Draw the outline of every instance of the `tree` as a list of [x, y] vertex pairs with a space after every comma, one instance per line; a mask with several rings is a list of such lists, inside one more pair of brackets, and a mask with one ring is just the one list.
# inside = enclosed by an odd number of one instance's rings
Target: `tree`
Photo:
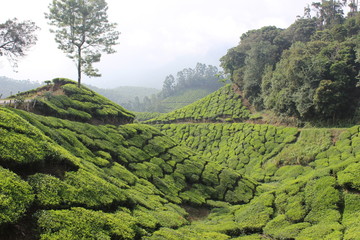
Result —
[[343, 8], [346, 4], [346, 0], [322, 0], [322, 2], [313, 2], [312, 5], [315, 9], [317, 12], [317, 17], [318, 25], [319, 29], [323, 29], [325, 25], [325, 27], [331, 27], [337, 24], [341, 24], [344, 20], [344, 15]]
[[104, 52], [108, 54], [115, 53], [115, 51], [112, 47], [117, 44], [119, 36], [119, 32], [115, 30], [117, 24], [113, 23], [109, 23], [107, 13], [108, 6], [105, 0], [54, 0], [49, 6], [50, 13], [44, 15], [50, 20], [49, 24], [58, 28], [50, 31], [55, 33], [55, 41], [59, 44], [59, 48], [65, 52], [69, 58], [74, 60], [77, 66], [78, 78], [78, 86], [81, 87], [81, 72], [90, 77], [97, 77], [101, 76], [96, 68], [93, 67], [93, 63], [99, 62], [101, 57], [101, 53]]
[[162, 98], [164, 98], [168, 97], [172, 95], [174, 90], [175, 79], [173, 75], [169, 74], [164, 81], [163, 86], [161, 93], [162, 94]]
[[26, 21], [20, 22], [15, 18], [11, 20], [7, 20], [4, 24], [0, 24], [0, 56], [6, 56], [10, 62], [14, 66], [12, 67], [17, 67], [17, 58], [20, 57], [25, 56], [26, 51], [37, 42], [37, 38], [35, 34], [34, 35], [35, 31], [39, 29], [34, 22], [30, 21]]

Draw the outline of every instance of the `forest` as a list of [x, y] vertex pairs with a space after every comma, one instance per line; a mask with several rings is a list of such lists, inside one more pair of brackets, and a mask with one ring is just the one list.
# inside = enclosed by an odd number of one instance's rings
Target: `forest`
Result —
[[312, 3], [316, 10], [315, 16], [311, 15], [310, 7], [305, 8], [304, 16], [300, 17], [290, 26], [286, 29], [282, 29], [272, 26], [268, 26], [258, 29], [249, 31], [241, 36], [239, 45], [228, 50], [227, 54], [221, 58], [221, 65], [230, 75], [231, 81], [239, 86], [243, 96], [249, 100], [251, 104], [259, 110], [270, 110], [280, 115], [308, 120], [336, 120], [355, 117], [359, 110], [360, 85], [359, 78], [359, 46], [360, 17], [352, 7], [347, 17], [343, 14], [345, 5], [342, 1], [322, 1], [322, 3]]

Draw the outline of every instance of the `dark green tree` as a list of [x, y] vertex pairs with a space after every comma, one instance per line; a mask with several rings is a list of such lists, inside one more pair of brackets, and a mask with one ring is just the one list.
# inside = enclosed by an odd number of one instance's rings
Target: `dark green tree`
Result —
[[351, 102], [356, 100], [356, 76], [359, 70], [359, 66], [356, 62], [355, 48], [355, 44], [351, 42], [333, 42], [313, 41], [308, 43], [298, 43], [293, 45], [288, 51], [284, 52], [281, 60], [276, 66], [276, 70], [267, 72], [266, 76], [266, 80], [263, 81], [262, 90], [265, 108], [274, 110], [277, 114], [283, 114], [289, 116], [295, 116], [305, 119], [311, 119], [315, 117], [322, 119], [333, 119], [347, 116], [351, 111], [352, 106]]
[[261, 92], [262, 76], [264, 73], [266, 66], [270, 66], [274, 67], [276, 63], [280, 58], [282, 51], [290, 46], [290, 41], [285, 36], [282, 29], [272, 26], [268, 26], [257, 30], [251, 30], [241, 36], [239, 45], [232, 49], [230, 49], [226, 55], [220, 59], [222, 68], [223, 67], [226, 73], [231, 74], [231, 80], [238, 85], [243, 92], [245, 97], [258, 108], [262, 108], [262, 100], [260, 96]]
[[35, 32], [39, 29], [34, 22], [30, 21], [26, 21], [20, 22], [15, 18], [11, 20], [8, 20], [4, 23], [0, 24], [0, 56], [6, 56], [13, 67], [17, 67], [17, 61], [18, 57], [25, 56], [26, 51], [32, 46], [36, 43], [37, 39]]
[[58, 44], [60, 49], [64, 51], [68, 57], [74, 60], [77, 66], [78, 78], [78, 86], [81, 87], [81, 72], [90, 77], [100, 77], [98, 69], [94, 68], [92, 64], [100, 61], [102, 52], [109, 54], [115, 53], [113, 46], [117, 44], [119, 33], [116, 29], [116, 23], [109, 23], [107, 13], [108, 7], [105, 0], [53, 0], [49, 7], [49, 13], [44, 14], [49, 21], [49, 25], [56, 27], [56, 30], [51, 30], [55, 35], [55, 40]]
[[317, 12], [317, 19], [318, 27], [319, 29], [328, 28], [337, 24], [339, 24], [343, 23], [344, 19], [344, 13], [343, 8], [346, 4], [346, 0], [341, 0], [343, 1], [337, 0], [323, 0], [320, 2], [313, 2], [312, 5], [316, 10]]

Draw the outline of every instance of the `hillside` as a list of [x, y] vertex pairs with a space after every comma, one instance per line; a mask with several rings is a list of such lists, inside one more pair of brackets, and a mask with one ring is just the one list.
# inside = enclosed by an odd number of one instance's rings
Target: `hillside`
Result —
[[[32, 114], [23, 111], [0, 108], [1, 149], [0, 154], [2, 192], [1, 229], [0, 235], [2, 239], [16, 235], [29, 234], [36, 236], [38, 230], [42, 239], [63, 239], [70, 236], [75, 239], [83, 237], [92, 239], [95, 235], [110, 238], [132, 239], [147, 235], [162, 227], [175, 228], [189, 224], [188, 213], [179, 205], [199, 206], [210, 200], [224, 201], [228, 194], [225, 194], [232, 185], [247, 186], [247, 195], [229, 199], [233, 203], [248, 202], [253, 195], [255, 183], [217, 164], [207, 165], [207, 161], [197, 157], [190, 149], [180, 146], [157, 130], [149, 126], [132, 124], [123, 126], [104, 125], [98, 126]], [[212, 176], [217, 174], [222, 183], [218, 186]], [[232, 173], [233, 179], [228, 179], [227, 173]], [[221, 236], [222, 234], [210, 233]]]
[[53, 116], [66, 119], [97, 124], [105, 124], [109, 123], [116, 124], [129, 123], [133, 121], [134, 115], [122, 107], [112, 102], [106, 98], [85, 87], [78, 88], [75, 82], [71, 80], [58, 78], [53, 80], [45, 86], [25, 92], [20, 93], [11, 98], [15, 104], [15, 107], [25, 109], [29, 111], [48, 116]]
[[160, 123], [183, 122], [188, 122], [221, 121], [219, 122], [228, 121], [241, 121], [249, 118], [251, 114], [249, 109], [243, 105], [240, 95], [236, 93], [232, 86], [229, 84], [220, 89], [197, 101], [184, 107], [171, 112], [166, 114], [163, 114], [155, 118], [144, 122], [149, 123]]
[[[189, 228], [195, 231], [202, 231], [211, 230], [229, 234], [233, 237], [241, 235], [240, 239], [358, 239], [360, 226], [357, 220], [360, 208], [359, 187], [357, 183], [360, 154], [360, 142], [359, 125], [348, 129], [299, 129], [239, 123], [232, 124], [184, 124], [158, 125], [162, 132], [170, 136], [182, 145], [191, 147], [198, 155], [227, 167], [258, 182], [255, 195], [249, 203], [241, 205], [228, 205], [212, 211], [206, 220], [193, 223]], [[235, 196], [243, 195], [240, 191]]]
[[11, 79], [4, 76], [0, 77], [0, 87], [1, 85], [0, 92], [0, 99], [5, 98], [6, 98], [19, 92], [22, 92], [36, 88], [41, 86], [41, 84], [36, 82], [32, 82], [28, 80], [17, 80]]
[[166, 113], [190, 104], [206, 96], [222, 87], [222, 83], [218, 80], [225, 78], [216, 66], [197, 63], [194, 68], [186, 68], [179, 72], [174, 76], [171, 74], [165, 77], [162, 88], [159, 93], [151, 95], [150, 94], [141, 101], [138, 99], [129, 106], [129, 109], [139, 112], [153, 112]]
[[99, 88], [94, 86], [88, 85], [86, 85], [88, 88], [102, 95], [115, 103], [116, 103], [130, 110], [135, 111], [139, 109], [137, 109], [133, 108], [135, 103], [138, 101], [143, 101], [144, 98], [160, 92], [160, 90], [153, 88], [137, 87], [127, 86], [123, 86], [115, 88], [109, 89]]
[[178, 92], [172, 96], [170, 96], [160, 101], [159, 104], [162, 111], [163, 112], [167, 113], [177, 109], [181, 108], [205, 97], [211, 93], [213, 92], [213, 90], [207, 89], [203, 89], [199, 88], [201, 89], [190, 89], [182, 90]]
[[[67, 79], [55, 79], [47, 85], [11, 97], [11, 104], [0, 105], [0, 240], [18, 240], [103, 239], [108, 240], [129, 239], [158, 240], [292, 240], [360, 240], [360, 81], [360, 16], [355, 5], [351, 5], [348, 17], [344, 16], [345, 1], [323, 1], [312, 4], [314, 11], [307, 7], [303, 17], [299, 16], [294, 24], [285, 29], [269, 26], [249, 31], [241, 36], [241, 41], [221, 59], [221, 63], [232, 82], [191, 104], [167, 113], [138, 113], [138, 119], [153, 118], [139, 124], [131, 112], [86, 87], [78, 88], [75, 82]], [[164, 83], [162, 99], [171, 96], [176, 88], [186, 86], [186, 79], [203, 86], [217, 69], [198, 63], [195, 69], [185, 69], [175, 77], [169, 74]]]
[[[40, 115], [17, 109], [0, 107], [0, 166], [1, 182], [0, 239], [220, 239], [356, 239], [360, 230], [358, 219], [360, 208], [359, 187], [357, 173], [360, 166], [360, 125], [345, 129], [303, 129], [262, 124], [216, 122], [217, 118], [207, 118], [207, 123], [165, 124], [151, 126], [143, 124], [108, 125], [97, 125], [68, 120], [66, 114], [57, 117]], [[230, 92], [232, 86], [228, 85], [221, 90], [226, 97], [211, 104], [212, 108], [219, 109]], [[88, 89], [77, 93], [86, 96]]]

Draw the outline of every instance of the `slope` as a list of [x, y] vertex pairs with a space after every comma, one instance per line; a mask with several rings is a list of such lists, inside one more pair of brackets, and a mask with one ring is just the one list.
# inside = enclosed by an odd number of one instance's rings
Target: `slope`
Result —
[[250, 117], [250, 111], [242, 104], [241, 97], [237, 94], [236, 94], [231, 85], [226, 85], [220, 89], [197, 101], [180, 109], [174, 111], [167, 114], [163, 114], [155, 119], [150, 119], [144, 123], [161, 123], [184, 122], [188, 122], [221, 121], [242, 121]]
[[133, 122], [134, 115], [122, 107], [112, 102], [106, 98], [85, 87], [78, 88], [75, 81], [57, 78], [52, 80], [52, 84], [49, 80], [48, 85], [40, 88], [17, 94], [13, 100], [15, 107], [25, 109], [29, 111], [48, 116], [53, 116], [66, 119], [97, 124], [106, 124], [110, 123], [115, 124], [121, 124]]
[[[242, 123], [218, 123], [164, 124], [151, 126], [140, 124], [112, 125], [95, 125], [31, 113], [15, 109], [0, 108], [0, 235], [1, 239], [47, 239], [270, 239], [356, 239], [360, 231], [358, 221], [360, 206], [358, 173], [360, 168], [360, 126], [344, 129], [300, 129], [288, 127]], [[218, 100], [220, 106], [225, 104]]]
[[87, 86], [88, 88], [102, 95], [115, 103], [125, 107], [130, 110], [137, 110], [131, 108], [134, 102], [136, 102], [136, 97], [140, 101], [142, 101], [144, 97], [159, 93], [161, 91], [160, 90], [153, 88], [140, 87], [130, 86], [123, 86], [110, 89], [99, 88], [94, 86], [88, 85]]
[[[190, 147], [201, 157], [208, 159], [212, 163], [217, 163], [240, 174], [258, 182], [255, 197], [248, 203], [240, 205], [226, 205], [212, 210], [209, 216], [205, 220], [193, 222], [193, 224], [176, 230], [161, 230], [154, 235], [185, 236], [187, 232], [214, 231], [243, 239], [356, 239], [360, 230], [360, 226], [356, 219], [359, 215], [360, 206], [359, 195], [360, 189], [357, 178], [360, 158], [360, 126], [355, 126], [348, 129], [300, 129], [243, 123], [224, 124], [214, 123], [194, 123], [192, 124], [172, 124], [156, 125], [161, 131], [175, 140], [181, 145]], [[242, 192], [234, 192], [235, 196], [240, 196]]]
[[[237, 203], [247, 202], [252, 198], [256, 183], [215, 163], [208, 166], [208, 162], [195, 156], [194, 152], [177, 144], [154, 128], [144, 125], [130, 124], [121, 126], [107, 125], [96, 126], [88, 124], [37, 115], [19, 110], [0, 108], [0, 132], [1, 196], [0, 235], [2, 239], [13, 238], [20, 238], [22, 234], [28, 235], [30, 239], [81, 239], [108, 239], [112, 238], [129, 239], [139, 238], [145, 236], [162, 227], [176, 228], [190, 223], [187, 219], [188, 214], [180, 205], [184, 204], [195, 206], [205, 204], [211, 206], [211, 200], [224, 201], [228, 196], [227, 192], [235, 186], [246, 186], [246, 195], [231, 199], [230, 202]], [[207, 172], [207, 168], [211, 168], [211, 179]], [[214, 182], [221, 180], [221, 185]], [[230, 172], [232, 178], [227, 177]]]

